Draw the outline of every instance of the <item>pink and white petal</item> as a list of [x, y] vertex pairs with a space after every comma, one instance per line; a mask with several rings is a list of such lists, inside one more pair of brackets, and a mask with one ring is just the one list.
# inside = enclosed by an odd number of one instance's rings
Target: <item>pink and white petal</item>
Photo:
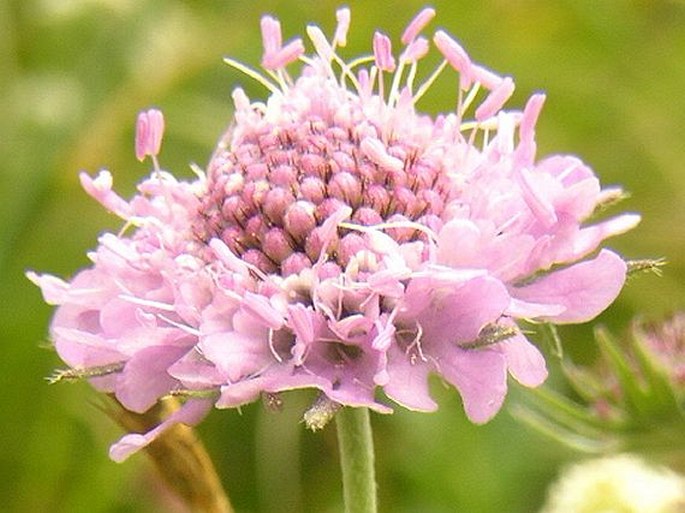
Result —
[[353, 386], [344, 386], [330, 391], [326, 393], [328, 398], [345, 406], [357, 408], [362, 407], [368, 408], [378, 413], [385, 414], [389, 414], [393, 412], [392, 408], [377, 402], [374, 398], [373, 390], [360, 384], [356, 384]]
[[500, 281], [486, 276], [470, 280], [463, 284], [449, 288], [436, 288], [427, 309], [419, 316], [418, 320], [424, 331], [424, 336], [429, 344], [441, 344], [447, 342], [465, 342], [475, 340], [482, 327], [488, 323], [496, 321], [510, 304], [510, 297], [505, 287]]
[[470, 266], [476, 265], [479, 261], [479, 253], [482, 249], [480, 229], [471, 221], [464, 219], [453, 219], [446, 223], [439, 232], [438, 238], [437, 261], [441, 264], [451, 267]]
[[486, 423], [500, 410], [507, 392], [507, 363], [503, 354], [493, 350], [464, 350], [452, 345], [448, 350], [443, 351], [442, 356], [438, 361], [439, 373], [449, 382], [457, 388], [462, 398], [465, 411], [471, 421], [478, 424]]
[[598, 196], [600, 189], [600, 185], [599, 180], [595, 177], [590, 177], [573, 184], [564, 189], [560, 196], [555, 203], [557, 210], [566, 212], [578, 220], [584, 219], [591, 215], [596, 206]]
[[[157, 326], [151, 327], [142, 327], [142, 326], [117, 335], [116, 339], [117, 343], [117, 349], [122, 353], [130, 356], [145, 348], [153, 346], [162, 346], [180, 348], [187, 348], [195, 344], [197, 338], [189, 333], [175, 327], [170, 328]], [[111, 339], [115, 339], [114, 335]]]
[[126, 435], [116, 443], [110, 447], [109, 455], [112, 460], [116, 462], [122, 462], [134, 453], [150, 444], [167, 430], [177, 424], [195, 425], [203, 419], [213, 406], [211, 400], [201, 400], [195, 399], [188, 401], [180, 408], [174, 412], [158, 426], [144, 434], [139, 434], [135, 433]]
[[614, 301], [624, 284], [626, 275], [626, 263], [616, 253], [603, 249], [595, 259], [578, 263], [572, 266], [549, 274], [524, 287], [515, 287], [511, 289], [512, 296], [528, 302], [565, 306], [565, 310], [560, 314], [541, 317], [541, 319], [559, 323], [579, 323], [589, 321], [598, 315]]
[[159, 398], [168, 393], [176, 385], [176, 380], [167, 373], [167, 369], [185, 353], [188, 349], [169, 346], [153, 346], [140, 350], [129, 359], [121, 373], [117, 374], [115, 395], [121, 404], [129, 410], [138, 413], [143, 413], [155, 404]]
[[199, 354], [196, 348], [191, 348], [185, 355], [169, 366], [168, 371], [169, 375], [176, 379], [185, 387], [192, 389], [204, 389], [213, 388], [225, 383], [225, 379], [214, 365]]
[[557, 216], [553, 205], [550, 201], [552, 194], [552, 184], [544, 175], [522, 168], [519, 174], [520, 179], [519, 182], [523, 195], [524, 200], [535, 217], [546, 229], [550, 228], [558, 221]]
[[272, 381], [264, 377], [258, 377], [239, 381], [233, 384], [222, 386], [220, 398], [216, 402], [215, 406], [218, 408], [232, 408], [241, 406], [253, 402], [259, 398], [261, 393], [265, 391], [265, 386]]
[[244, 311], [266, 326], [272, 329], [277, 330], [281, 328], [285, 322], [283, 315], [275, 309], [267, 298], [259, 294], [255, 294], [250, 292], [245, 292], [241, 306]]
[[330, 381], [314, 374], [293, 372], [289, 367], [282, 367], [271, 371], [264, 375], [236, 382], [221, 387], [221, 395], [216, 404], [216, 408], [235, 408], [253, 402], [258, 399], [263, 392], [269, 392], [273, 393], [305, 388], [315, 388], [327, 393], [333, 389]]
[[566, 307], [562, 305], [535, 303], [525, 301], [512, 297], [510, 303], [504, 313], [511, 317], [522, 319], [533, 319], [558, 315], [565, 311]]
[[545, 359], [538, 349], [523, 336], [519, 334], [498, 344], [496, 347], [501, 350], [505, 357], [509, 373], [521, 384], [528, 387], [537, 387], [545, 381], [548, 375]]
[[404, 285], [400, 282], [409, 276], [409, 271], [397, 271], [393, 269], [386, 269], [370, 275], [367, 282], [372, 292], [387, 297], [398, 298], [402, 297], [404, 290]]
[[329, 329], [338, 337], [343, 340], [350, 340], [367, 334], [373, 326], [373, 319], [360, 314], [353, 314], [355, 315], [350, 315], [340, 320], [329, 320], [328, 325]]
[[133, 213], [131, 205], [115, 193], [112, 189], [113, 182], [111, 172], [104, 170], [100, 171], [95, 179], [91, 178], [87, 173], [83, 172], [79, 175], [81, 184], [85, 191], [107, 209], [124, 219], [128, 219]]
[[607, 238], [627, 232], [639, 224], [641, 217], [637, 214], [628, 213], [620, 215], [597, 224], [581, 228], [575, 238], [573, 247], [574, 251], [574, 257], [579, 258], [593, 251]]
[[418, 357], [414, 358], [404, 353], [398, 346], [394, 345], [389, 348], [387, 353], [388, 357], [387, 371], [389, 376], [389, 382], [382, 388], [388, 397], [402, 406], [411, 410], [430, 412], [437, 410], [438, 404], [430, 397], [428, 377], [431, 369], [429, 364]]
[[115, 363], [124, 361], [127, 357], [115, 349], [113, 342], [109, 341], [98, 335], [75, 329], [57, 327], [53, 327], [51, 333], [57, 352], [63, 361], [74, 368], [81, 369]]
[[202, 337], [197, 347], [205, 358], [215, 364], [218, 370], [230, 381], [235, 381], [260, 369], [270, 361], [268, 344], [266, 334], [262, 335], [258, 333], [248, 335], [234, 331], [230, 331]]
[[312, 309], [300, 304], [296, 304], [287, 306], [288, 317], [289, 319], [288, 326], [295, 335], [295, 342], [291, 350], [294, 365], [301, 365], [304, 361], [308, 349], [314, 341], [315, 337], [315, 322], [317, 314]]
[[[139, 324], [136, 312], [140, 307], [130, 302], [117, 297], [113, 297], [100, 308], [99, 315], [99, 322], [102, 335], [109, 338], [114, 338], [139, 326]], [[150, 332], [155, 333], [153, 328]]]
[[59, 305], [67, 302], [70, 298], [70, 284], [55, 276], [46, 274], [39, 274], [29, 270], [26, 274], [27, 278], [40, 288], [45, 302], [51, 305]]
[[[106, 276], [94, 269], [87, 269], [79, 272], [69, 283], [55, 276], [44, 274], [38, 274], [30, 271], [26, 273], [27, 278], [40, 287], [44, 298], [48, 304], [59, 305], [67, 304], [84, 306], [94, 310], [101, 304], [109, 300], [111, 296], [111, 284], [107, 283]], [[58, 308], [57, 312], [62, 311]]]

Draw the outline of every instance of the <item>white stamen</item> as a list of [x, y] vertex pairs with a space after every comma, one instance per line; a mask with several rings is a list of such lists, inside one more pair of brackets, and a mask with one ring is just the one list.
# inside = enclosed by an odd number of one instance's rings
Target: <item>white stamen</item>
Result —
[[165, 311], [171, 312], [175, 312], [175, 307], [173, 304], [169, 304], [152, 300], [149, 300], [128, 295], [122, 294], [119, 298], [130, 303], [149, 307], [154, 308]]
[[269, 328], [268, 333], [268, 342], [269, 348], [271, 352], [274, 357], [279, 363], [283, 363], [283, 360], [277, 352], [274, 345], [273, 335], [274, 331], [273, 329]]
[[189, 334], [195, 336], [200, 336], [200, 330], [187, 325], [182, 323], [177, 322], [159, 313], [156, 317], [172, 326], [176, 327]]

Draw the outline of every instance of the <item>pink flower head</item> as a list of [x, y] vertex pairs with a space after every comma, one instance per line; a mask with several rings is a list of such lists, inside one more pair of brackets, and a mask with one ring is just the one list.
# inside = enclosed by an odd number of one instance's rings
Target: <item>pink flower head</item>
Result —
[[146, 156], [156, 157], [159, 153], [161, 145], [164, 129], [164, 118], [162, 112], [156, 109], [151, 109], [139, 113], [136, 125], [135, 150], [137, 159], [142, 162]]
[[[429, 394], [428, 377], [436, 373], [460, 392], [468, 418], [481, 424], [496, 414], [505, 399], [508, 373], [525, 386], [538, 386], [547, 375], [544, 358], [518, 327], [520, 321], [571, 323], [591, 320], [612, 302], [623, 286], [627, 266], [618, 254], [600, 247], [604, 239], [632, 228], [640, 218], [632, 214], [596, 221], [592, 217], [607, 196], [591, 169], [574, 156], [558, 155], [536, 160], [534, 130], [544, 97], [534, 95], [522, 111], [503, 110], [515, 83], [476, 64], [448, 34], [439, 30], [432, 39], [445, 60], [434, 73], [416, 73], [431, 43], [419, 34], [434, 15], [424, 9], [406, 28], [398, 55], [393, 55], [389, 37], [376, 33], [370, 57], [346, 61], [335, 51], [346, 42], [350, 16], [348, 10], [338, 12], [338, 27], [330, 41], [317, 26], [306, 29], [316, 53], [305, 57], [301, 39], [282, 46], [280, 23], [267, 16], [262, 21], [265, 75], [248, 72], [270, 91], [266, 102], [252, 102], [240, 88], [234, 91], [235, 117], [202, 176], [190, 183], [157, 169], [128, 203], [112, 191], [110, 175], [82, 179], [87, 192], [126, 221], [127, 232], [103, 235], [91, 257], [93, 264], [69, 281], [30, 273], [49, 303], [59, 305], [50, 332], [62, 360], [133, 411], [144, 411], [168, 393], [186, 395], [185, 409], [148, 434], [125, 438], [111, 450], [117, 460], [144, 446], [173, 422], [198, 422], [210, 400], [219, 408], [238, 407], [268, 393], [313, 387], [337, 404], [391, 412], [384, 396], [409, 409], [429, 411], [438, 407]], [[415, 109], [439, 73], [447, 69], [459, 71], [464, 95], [443, 114], [433, 118]], [[138, 156], [158, 153], [162, 116], [149, 111], [139, 118]], [[299, 77], [288, 76], [287, 65], [300, 57], [304, 65]], [[416, 76], [429, 76], [426, 83], [415, 82]]]

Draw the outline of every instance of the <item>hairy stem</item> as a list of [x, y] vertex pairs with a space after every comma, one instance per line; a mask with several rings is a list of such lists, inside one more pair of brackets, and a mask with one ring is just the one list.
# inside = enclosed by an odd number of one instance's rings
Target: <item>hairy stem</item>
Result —
[[376, 513], [377, 509], [373, 441], [368, 408], [351, 408], [347, 407], [340, 410], [336, 416], [336, 422], [342, 472], [345, 513]]

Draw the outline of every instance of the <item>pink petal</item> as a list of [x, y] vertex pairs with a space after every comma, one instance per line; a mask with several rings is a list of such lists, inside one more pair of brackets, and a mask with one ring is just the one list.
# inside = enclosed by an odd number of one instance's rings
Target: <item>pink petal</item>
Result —
[[374, 163], [381, 167], [385, 168], [389, 171], [396, 172], [401, 172], [404, 168], [404, 162], [400, 159], [389, 154], [385, 145], [378, 139], [370, 137], [366, 137], [361, 141], [360, 148], [362, 153]]
[[213, 364], [200, 355], [196, 348], [193, 348], [166, 369], [169, 375], [181, 382], [183, 386], [192, 389], [207, 389], [217, 387], [225, 383], [225, 379]]
[[202, 338], [198, 346], [203, 355], [210, 361], [230, 380], [234, 381], [259, 368], [261, 363], [265, 362], [264, 353], [267, 342], [265, 338], [256, 337], [235, 332], [220, 333]]
[[221, 387], [221, 397], [216, 403], [216, 408], [233, 408], [248, 404], [258, 399], [262, 392], [279, 392], [304, 388], [315, 388], [327, 393], [332, 390], [332, 384], [328, 380], [314, 374], [296, 373], [286, 368], [280, 368], [268, 374], [245, 380]]
[[507, 391], [506, 376], [507, 378], [506, 361], [504, 355], [494, 350], [463, 350], [454, 345], [445, 350], [438, 362], [439, 373], [459, 390], [463, 401], [465, 412], [471, 421], [478, 424], [486, 423], [498, 412], [502, 405]]
[[[428, 301], [420, 306], [421, 312], [416, 319], [422, 327], [425, 339], [433, 343], [444, 343], [467, 342], [476, 339], [483, 325], [498, 319], [509, 304], [509, 295], [502, 282], [486, 276], [472, 279], [465, 283], [459, 283], [446, 287], [435, 281], [427, 280], [420, 285], [429, 287]], [[415, 304], [417, 300], [426, 297], [423, 290], [417, 298], [412, 298], [416, 280], [411, 280], [404, 298]]]
[[523, 198], [535, 217], [544, 227], [548, 229], [554, 225], [558, 220], [554, 207], [550, 201], [550, 196], [547, 191], [542, 180], [537, 180], [536, 172], [524, 168], [520, 170], [520, 183], [523, 194]]
[[293, 363], [300, 366], [303, 362], [308, 349], [314, 341], [315, 337], [315, 318], [317, 314], [311, 309], [299, 303], [297, 304], [288, 306], [289, 326], [295, 335], [295, 343], [291, 351], [293, 356]]
[[525, 386], [532, 387], [536, 387], [543, 383], [546, 379], [548, 374], [544, 357], [536, 347], [532, 344], [522, 335], [517, 335], [500, 343], [496, 347], [504, 353], [509, 373], [520, 383]]
[[446, 223], [439, 232], [438, 241], [437, 259], [439, 263], [452, 267], [467, 266], [474, 265], [478, 261], [478, 257], [482, 247], [481, 240], [481, 233], [479, 229], [472, 221], [464, 219], [453, 219]]
[[565, 310], [559, 314], [542, 317], [542, 319], [560, 323], [577, 323], [589, 321], [598, 315], [614, 301], [624, 284], [626, 273], [626, 264], [616, 253], [603, 249], [595, 259], [578, 263], [568, 268], [553, 272], [539, 279], [527, 286], [511, 289], [512, 296], [529, 302], [564, 306]]
[[126, 409], [142, 414], [155, 404], [159, 398], [166, 394], [172, 389], [176, 382], [167, 372], [168, 367], [182, 356], [188, 349], [170, 346], [153, 346], [141, 350], [134, 354], [127, 362], [122, 372], [117, 375], [116, 388], [116, 397]]
[[629, 213], [620, 215], [602, 222], [587, 227], [581, 228], [574, 242], [574, 256], [579, 257], [587, 254], [595, 249], [604, 239], [627, 232], [633, 228], [639, 223], [641, 219], [639, 215]]
[[70, 285], [63, 280], [54, 276], [45, 274], [38, 274], [32, 271], [27, 271], [26, 276], [27, 278], [40, 288], [45, 302], [52, 305], [58, 305], [67, 302], [70, 298]]
[[62, 360], [72, 367], [80, 369], [110, 364], [123, 361], [127, 358], [117, 350], [114, 342], [109, 341], [98, 335], [75, 329], [53, 326], [51, 332], [57, 352]]
[[406, 354], [396, 345], [392, 345], [388, 350], [388, 359], [387, 370], [389, 377], [389, 381], [383, 388], [386, 395], [395, 402], [411, 410], [428, 412], [437, 410], [438, 404], [430, 397], [428, 377], [430, 370], [429, 364], [423, 361], [416, 355], [411, 356]]
[[521, 319], [532, 319], [557, 315], [565, 311], [565, 307], [561, 305], [549, 304], [533, 303], [514, 298], [512, 298], [510, 304], [504, 313], [509, 316]]
[[236, 381], [246, 375], [254, 372], [271, 362], [273, 358], [268, 345], [268, 331], [254, 322], [250, 323], [251, 319], [244, 314], [236, 314], [234, 318], [235, 330], [218, 331], [201, 335], [200, 340], [197, 347], [205, 357], [213, 363], [231, 381]]
[[241, 306], [244, 311], [271, 329], [276, 330], [280, 329], [285, 322], [283, 315], [274, 308], [266, 297], [259, 294], [255, 294], [250, 292], [245, 292]]
[[111, 173], [107, 171], [100, 171], [94, 180], [86, 173], [80, 173], [79, 178], [82, 186], [85, 191], [107, 209], [123, 219], [128, 219], [133, 214], [133, 210], [128, 202], [124, 200], [112, 190], [113, 181]]
[[240, 258], [236, 256], [222, 240], [217, 238], [212, 238], [208, 245], [213, 250], [216, 257], [230, 270], [245, 276], [249, 276], [250, 269]]
[[404, 292], [404, 286], [400, 280], [406, 279], [409, 273], [408, 271], [391, 269], [385, 269], [372, 274], [368, 279], [368, 286], [373, 292], [386, 297], [401, 298]]
[[144, 434], [129, 434], [121, 438], [118, 442], [111, 446], [109, 453], [110, 458], [116, 462], [122, 462], [134, 453], [150, 444], [165, 431], [177, 424], [195, 425], [203, 419], [212, 407], [212, 402], [207, 400], [188, 400], [183, 406], [173, 413], [158, 426]]
[[265, 391], [265, 384], [271, 381], [261, 376], [256, 378], [243, 380], [232, 384], [221, 387], [221, 395], [219, 399], [216, 403], [216, 408], [232, 408], [241, 406], [253, 402], [258, 399], [261, 393]]

